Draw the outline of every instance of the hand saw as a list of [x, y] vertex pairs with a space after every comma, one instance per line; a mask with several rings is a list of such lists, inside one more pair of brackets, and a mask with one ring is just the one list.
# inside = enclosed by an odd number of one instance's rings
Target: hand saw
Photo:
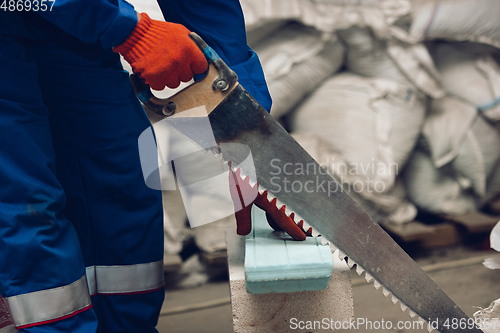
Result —
[[[438, 323], [436, 328], [441, 332], [482, 332], [474, 323], [395, 242], [321, 167], [270, 115], [237, 81], [237, 76], [199, 36], [192, 32], [191, 37], [203, 52], [209, 63], [208, 74], [202, 79], [167, 99], [156, 98], [136, 74], [131, 75], [132, 84], [137, 95], [147, 108], [163, 117], [169, 117], [200, 106], [205, 105], [217, 146], [214, 150], [227, 162], [238, 164], [246, 158], [247, 152], [237, 149], [225, 148], [229, 142], [249, 146], [252, 155], [259, 192], [268, 191], [269, 202], [276, 197], [278, 210], [284, 205], [288, 216], [293, 213], [309, 224], [342, 252], [341, 259], [346, 259], [351, 267], [356, 264], [358, 275], [364, 271], [367, 282], [373, 280], [377, 290], [382, 286], [386, 298], [391, 292], [394, 305], [399, 301], [402, 310], [410, 309], [409, 314], [412, 318], [417, 315], [429, 322]], [[323, 184], [312, 191], [286, 191], [286, 183]], [[277, 177], [275, 171], [299, 165], [316, 172], [287, 173], [287, 177]], [[200, 134], [184, 129], [184, 134], [204, 147]], [[452, 322], [464, 323], [458, 326], [447, 325]]]

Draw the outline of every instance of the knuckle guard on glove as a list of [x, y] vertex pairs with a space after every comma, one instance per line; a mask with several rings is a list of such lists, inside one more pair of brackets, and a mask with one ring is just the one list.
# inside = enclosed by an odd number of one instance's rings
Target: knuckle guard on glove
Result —
[[187, 82], [193, 78], [194, 74], [203, 74], [209, 65], [203, 54], [189, 36], [190, 31], [182, 25], [174, 23], [152, 20], [146, 13], [142, 13], [142, 18], [125, 42], [114, 48], [114, 51], [120, 53], [131, 66], [135, 73], [139, 73], [144, 80], [153, 90], [162, 90], [167, 86], [172, 89], [179, 86], [180, 82]]
[[305, 232], [302, 227], [303, 223], [301, 220], [297, 226], [294, 221], [294, 214], [292, 213], [290, 217], [286, 216], [284, 205], [280, 210], [276, 206], [276, 198], [269, 202], [267, 198], [267, 190], [262, 194], [259, 193], [257, 183], [253, 188], [249, 183], [249, 176], [244, 181], [240, 175], [240, 171], [234, 172], [230, 169], [229, 176], [230, 193], [235, 207], [235, 214], [237, 225], [237, 233], [240, 235], [246, 235], [250, 233], [252, 228], [251, 221], [251, 209], [253, 204], [265, 211], [268, 218], [268, 222], [273, 229], [277, 231], [284, 231], [296, 240], [305, 240], [306, 236], [310, 234], [311, 230]]

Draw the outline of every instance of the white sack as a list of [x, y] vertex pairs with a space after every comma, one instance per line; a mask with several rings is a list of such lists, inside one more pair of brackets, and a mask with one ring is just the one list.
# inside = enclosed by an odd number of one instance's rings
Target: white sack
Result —
[[473, 314], [474, 318], [477, 323], [484, 323], [482, 326], [482, 331], [485, 333], [498, 333], [498, 328], [500, 324], [499, 322], [500, 316], [500, 299], [499, 299], [492, 302], [488, 308], [479, 310]]
[[456, 98], [449, 96], [438, 99], [434, 99], [430, 101], [429, 112], [423, 127], [423, 135], [429, 147], [434, 165], [439, 168], [453, 160], [457, 155], [468, 132], [477, 117], [477, 112], [475, 107]]
[[460, 215], [477, 210], [475, 197], [464, 188], [461, 182], [456, 176], [450, 165], [446, 165], [439, 169], [435, 167], [429, 155], [417, 148], [414, 152], [408, 163], [403, 175], [404, 180], [409, 199], [420, 209], [424, 211], [437, 214], [442, 213], [453, 215]]
[[[331, 144], [348, 162], [366, 166], [381, 163], [388, 171], [397, 168], [402, 169], [408, 157], [415, 145], [425, 118], [425, 98], [410, 87], [385, 79], [364, 78], [350, 73], [342, 73], [323, 83], [297, 110], [293, 115], [291, 121], [291, 130], [296, 131], [315, 133], [325, 141]], [[374, 176], [379, 179], [386, 178], [388, 188], [395, 178], [394, 172], [390, 175], [373, 174], [373, 170], [368, 170], [365, 176]]]
[[488, 118], [493, 121], [500, 120], [500, 67], [496, 61], [488, 54], [479, 55], [468, 51], [463, 47], [457, 46], [452, 43], [436, 43], [431, 48], [431, 52], [436, 66], [441, 76], [441, 81], [445, 90], [449, 93], [470, 103], [475, 106]]
[[402, 18], [408, 17], [412, 3], [408, 0], [365, 0], [359, 3], [354, 3], [350, 1], [340, 0], [321, 1], [309, 0], [240, 0], [245, 17], [247, 28], [250, 32], [256, 28], [277, 20], [295, 20], [307, 25], [314, 27], [321, 31], [330, 32], [348, 28], [355, 25], [371, 27], [380, 37], [387, 36], [390, 25]]
[[471, 181], [473, 190], [478, 196], [482, 205], [500, 194], [500, 184], [495, 179], [500, 176], [500, 132], [490, 123], [486, 121], [481, 117], [478, 117], [467, 135], [458, 155], [452, 163], [453, 169], [460, 175]]
[[[406, 222], [411, 221], [416, 213], [415, 209], [404, 202], [405, 190], [394, 182], [398, 172], [402, 169], [418, 138], [425, 116], [425, 98], [410, 87], [390, 80], [365, 78], [349, 73], [343, 73], [326, 81], [296, 110], [291, 119], [291, 129], [295, 132], [314, 134], [328, 146], [329, 151], [337, 152], [337, 160], [331, 159], [328, 164], [333, 164], [331, 171], [341, 184], [344, 180], [349, 188], [370, 204], [362, 204], [363, 207], [372, 206], [371, 211], [379, 211], [379, 220], [393, 214], [395, 222], [401, 221]], [[364, 187], [354, 188], [362, 183]]]
[[[406, 199], [406, 194], [402, 182], [397, 181], [394, 187], [390, 190], [383, 193], [369, 193], [371, 192], [360, 193], [352, 189], [348, 193], [373, 219], [379, 222], [383, 221], [393, 223], [400, 224], [413, 221], [417, 213], [416, 207]], [[344, 159], [335, 149], [332, 145], [326, 142], [313, 133], [295, 132], [291, 135], [338, 183], [343, 184], [346, 191], [350, 189], [345, 182], [352, 182], [360, 179], [355, 175], [351, 175], [342, 168], [337, 167], [348, 163]]]
[[413, 0], [413, 9], [412, 13], [413, 21], [410, 31], [411, 35], [420, 40], [439, 39], [443, 39], [478, 42], [500, 47], [500, 21], [497, 16], [500, 12], [500, 1], [496, 0]]
[[273, 102], [271, 112], [274, 118], [280, 118], [290, 111], [323, 81], [337, 72], [342, 65], [344, 54], [344, 48], [339, 42], [331, 42], [318, 54], [300, 64], [295, 65], [289, 74], [275, 81], [268, 82], [268, 86]]
[[347, 57], [346, 64], [349, 70], [360, 75], [370, 77], [388, 78], [404, 84], [412, 85], [428, 95], [437, 98], [444, 96], [444, 91], [441, 86], [439, 75], [427, 50], [422, 44], [412, 44], [393, 38], [386, 40], [377, 38], [371, 28], [361, 28], [356, 26], [344, 31], [339, 31], [338, 34], [343, 42], [347, 45]]
[[448, 96], [438, 100], [431, 100], [430, 111], [423, 128], [423, 135], [431, 155], [434, 168], [440, 168], [448, 164], [454, 172], [455, 179], [459, 180], [464, 190], [469, 188], [475, 193], [480, 207], [500, 193], [500, 132], [496, 126], [478, 116], [475, 107], [456, 98]]
[[253, 47], [259, 56], [266, 78], [268, 86], [273, 102], [271, 113], [275, 118], [279, 118], [295, 107], [303, 98], [317, 87], [320, 83], [333, 74], [342, 66], [344, 55], [344, 47], [335, 40], [324, 41], [320, 32], [314, 29], [300, 24], [295, 23], [285, 25], [275, 31], [264, 40]]
[[266, 81], [271, 82], [289, 73], [294, 65], [305, 61], [316, 55], [323, 49], [325, 44], [323, 40], [320, 32], [315, 29], [296, 23], [289, 23], [269, 35], [259, 43], [251, 46], [258, 55], [266, 77]]
[[490, 240], [491, 248], [492, 248], [497, 251], [500, 252], [500, 221], [491, 232]]

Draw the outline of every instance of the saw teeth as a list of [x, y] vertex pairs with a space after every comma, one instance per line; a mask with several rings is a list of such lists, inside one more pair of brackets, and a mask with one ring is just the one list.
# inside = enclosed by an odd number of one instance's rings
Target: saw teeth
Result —
[[248, 176], [249, 180], [249, 184], [253, 189], [257, 183], [256, 181], [252, 180], [252, 177]]
[[248, 176], [244, 174], [241, 172], [240, 173], [241, 169], [238, 169], [238, 175], [241, 180], [245, 181], [248, 177]]
[[304, 223], [303, 227], [304, 227], [305, 230], [306, 226], [310, 227], [304, 220], [301, 216], [295, 213], [293, 213], [294, 215], [292, 219], [295, 221], [303, 221]]
[[285, 206], [285, 215], [288, 217], [290, 217], [293, 212], [291, 209]]
[[317, 237], [321, 235], [320, 233], [311, 227], [310, 230], [311, 236], [316, 238]]
[[[400, 301], [400, 308], [402, 312], [406, 312], [407, 308], [409, 310], [408, 314], [413, 320], [421, 322], [426, 326], [427, 321], [421, 317], [415, 312], [405, 304], [397, 297], [390, 292], [387, 288], [383, 286], [367, 272], [365, 272], [365, 278], [367, 282], [373, 281], [373, 285], [378, 291], [382, 286], [382, 293], [386, 298], [391, 294], [391, 301], [395, 306]], [[430, 327], [430, 325], [427, 325], [427, 329], [430, 333], [435, 330]], [[361, 273], [357, 270], [361, 267], [357, 264], [356, 270], [359, 275]], [[349, 257], [348, 259], [348, 263], [354, 263]], [[437, 333], [441, 333], [441, 332], [436, 330]]]
[[332, 254], [339, 249], [330, 241], [327, 238], [323, 237], [322, 238], [322, 242], [325, 241], [326, 241], [326, 242], [330, 247]]
[[[304, 222], [303, 228], [306, 230], [312, 227], [305, 221]], [[302, 218], [301, 220], [303, 220]]]
[[286, 210], [286, 206], [278, 199], [276, 199], [275, 205], [276, 203], [276, 207], [278, 210], [282, 210], [283, 208], [283, 211]]
[[258, 190], [259, 194], [264, 195], [265, 192], [267, 192], [267, 190], [261, 186], [259, 184], [258, 186]]
[[348, 263], [349, 268], [353, 268], [354, 264], [355, 266], [356, 264], [352, 259], [348, 258], [347, 261], [347, 265]]
[[340, 260], [344, 260], [346, 258], [346, 254], [342, 251], [339, 249], [338, 256]]
[[360, 265], [356, 265], [356, 271], [358, 275], [361, 275], [364, 271], [364, 270]]
[[408, 306], [407, 306], [403, 303], [401, 301], [401, 305], [400, 306], [402, 311], [405, 312], [408, 308]]
[[[273, 203], [274, 200], [277, 200], [277, 198], [268, 191], [266, 189], [266, 200], [267, 200], [271, 203]], [[275, 203], [274, 204], [275, 206]]]

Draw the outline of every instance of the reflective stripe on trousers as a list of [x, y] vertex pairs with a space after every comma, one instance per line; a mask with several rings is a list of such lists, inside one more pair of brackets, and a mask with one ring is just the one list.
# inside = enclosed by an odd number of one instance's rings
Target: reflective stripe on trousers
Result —
[[164, 284], [163, 265], [163, 260], [154, 262], [141, 264], [131, 265], [103, 266], [90, 266], [86, 268], [86, 272], [89, 292], [93, 296], [97, 294], [125, 294], [145, 292], [157, 290], [163, 288]]
[[[163, 277], [163, 260], [143, 264], [116, 266], [91, 266], [86, 268], [86, 275], [70, 285], [5, 298], [17, 328], [23, 328], [63, 319], [90, 308], [91, 304], [90, 295], [103, 294], [130, 294], [153, 291], [163, 288], [164, 284]], [[3, 328], [0, 333], [4, 333]]]
[[87, 288], [86, 276], [84, 276], [70, 285], [9, 297], [5, 299], [15, 323], [16, 327], [22, 328], [58, 320], [85, 310], [91, 307], [91, 300]]

